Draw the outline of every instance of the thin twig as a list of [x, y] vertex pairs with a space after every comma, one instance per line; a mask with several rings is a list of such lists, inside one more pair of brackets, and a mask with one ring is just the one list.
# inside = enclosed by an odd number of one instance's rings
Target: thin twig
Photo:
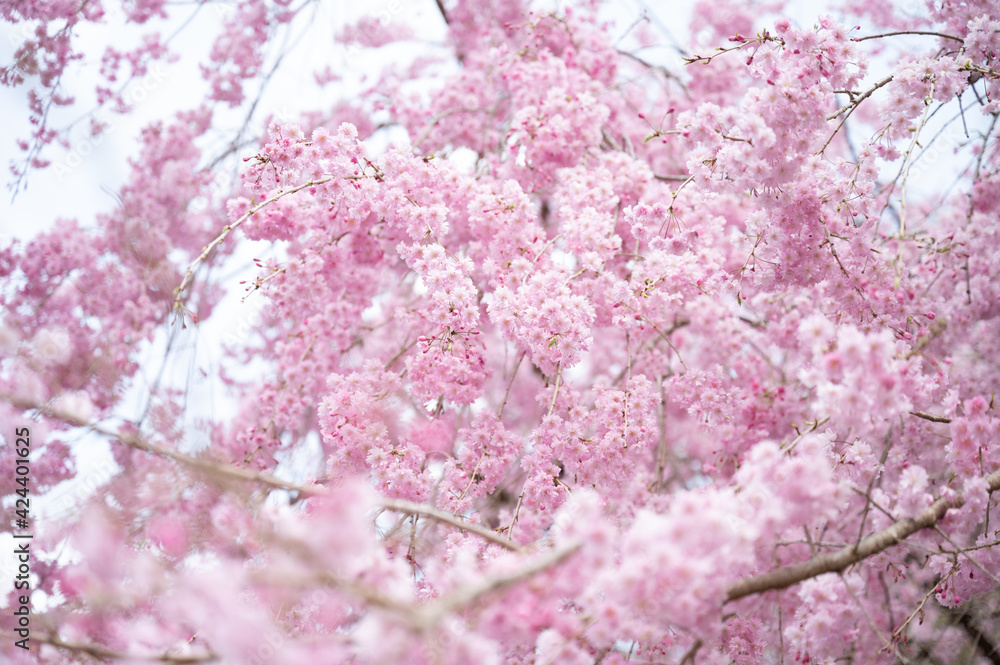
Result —
[[816, 154], [822, 154], [831, 143], [837, 134], [860, 104], [864, 100], [880, 88], [886, 85], [894, 79], [891, 74], [877, 83], [871, 88], [855, 97], [854, 94], [850, 95], [851, 101], [846, 105], [835, 112], [827, 116], [827, 120], [833, 120], [845, 113], [847, 113], [824, 144]]
[[919, 143], [920, 130], [926, 125], [934, 92], [935, 85], [932, 80], [925, 102], [925, 106], [918, 124], [912, 135], [910, 144], [905, 154], [902, 169], [902, 180], [900, 198], [899, 231], [900, 243], [896, 258], [897, 276], [899, 273], [903, 248], [903, 243], [906, 233], [906, 197], [909, 172], [912, 161], [912, 156]]
[[519, 355], [512, 372], [511, 378], [507, 386], [502, 403], [501, 404], [498, 409], [497, 415], [497, 419], [500, 420], [509, 397], [512, 386], [520, 365], [525, 356], [524, 351]]
[[904, 30], [902, 31], [896, 31], [856, 38], [854, 41], [859, 42], [868, 40], [900, 35], [916, 35], [935, 36], [956, 41], [960, 43], [965, 43], [962, 38], [949, 34], [931, 31]]
[[918, 615], [922, 615], [925, 604], [936, 592], [939, 587], [956, 572], [957, 568], [953, 568], [949, 573], [940, 579], [936, 585], [932, 586], [922, 599], [917, 606], [898, 627], [894, 629], [891, 638], [885, 643], [880, 651], [888, 651], [892, 646], [892, 642], [899, 639], [909, 625]]
[[466, 521], [450, 513], [431, 507], [408, 501], [395, 499], [383, 499], [378, 504], [384, 509], [414, 515], [425, 516], [455, 527], [467, 532], [475, 534], [490, 542], [501, 546], [512, 551], [522, 551], [521, 546], [502, 537], [497, 532]]
[[328, 175], [306, 182], [286, 190], [280, 191], [260, 203], [253, 206], [236, 221], [223, 227], [221, 233], [204, 248], [199, 256], [188, 266], [181, 284], [174, 291], [174, 310], [182, 309], [181, 297], [193, 279], [195, 269], [206, 260], [209, 254], [228, 237], [231, 232], [240, 226], [255, 213], [264, 207], [286, 196], [308, 188], [328, 182], [337, 177], [333, 175]]
[[859, 104], [876, 91], [893, 80], [893, 76], [891, 75], [879, 81], [866, 91], [862, 93], [856, 93], [848, 92], [851, 99], [850, 103], [832, 114], [827, 116], [827, 120], [831, 120], [835, 119], [846, 112], [853, 111]]
[[874, 470], [866, 491], [864, 495], [865, 499], [865, 506], [863, 510], [857, 537], [855, 541], [855, 545], [859, 544], [863, 536], [867, 519], [872, 503], [871, 493], [877, 480], [881, 477], [892, 443], [891, 437], [893, 428], [891, 425], [887, 431], [884, 440], [883, 450], [878, 465]]

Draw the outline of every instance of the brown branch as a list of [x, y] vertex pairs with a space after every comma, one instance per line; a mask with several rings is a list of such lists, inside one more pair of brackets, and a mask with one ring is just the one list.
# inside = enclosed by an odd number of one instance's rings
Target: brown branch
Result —
[[951, 419], [946, 417], [929, 414], [925, 412], [919, 411], [914, 411], [909, 414], [932, 422], [943, 423], [950, 423]]
[[980, 653], [984, 657], [994, 665], [1000, 665], [1000, 649], [989, 641], [985, 636], [983, 630], [977, 626], [972, 617], [967, 613], [962, 613], [959, 617], [958, 623], [965, 631], [972, 641], [974, 646]]
[[181, 283], [174, 291], [174, 310], [182, 309], [182, 295], [193, 279], [195, 269], [206, 260], [210, 253], [227, 238], [230, 233], [241, 225], [255, 213], [264, 207], [286, 196], [311, 187], [331, 181], [336, 176], [332, 175], [327, 175], [313, 180], [311, 180], [286, 190], [280, 191], [250, 208], [236, 221], [223, 227], [221, 233], [204, 248], [201, 253], [188, 267]]
[[425, 516], [455, 527], [467, 532], [475, 534], [492, 543], [513, 551], [521, 551], [522, 549], [519, 545], [503, 537], [494, 531], [466, 521], [450, 513], [409, 501], [392, 499], [385, 499], [380, 501], [380, 506], [388, 510], [409, 514]]
[[891, 75], [878, 82], [871, 88], [864, 92], [859, 94], [848, 91], [850, 102], [839, 110], [827, 116], [827, 120], [831, 121], [846, 113], [820, 150], [816, 154], [823, 154], [826, 148], [830, 145], [837, 134], [860, 104], [860, 103], [873, 94], [873, 93], [893, 80], [893, 76]]
[[678, 664], [679, 665], [685, 665], [689, 662], [694, 663], [695, 656], [703, 644], [702, 639], [696, 639], [695, 641], [684, 654]]
[[847, 112], [852, 112], [859, 104], [876, 91], [893, 80], [893, 76], [891, 75], [879, 81], [866, 91], [862, 93], [847, 92], [850, 98], [850, 103], [832, 114], [827, 116], [827, 121], [832, 120]]
[[[229, 479], [262, 484], [272, 488], [297, 492], [303, 496], [320, 495], [327, 491], [323, 485], [302, 485], [281, 479], [269, 474], [249, 470], [223, 463], [184, 454], [152, 442], [137, 434], [116, 432], [97, 424], [81, 420], [72, 415], [57, 410], [49, 406], [36, 404], [10, 395], [0, 394], [0, 398], [19, 408], [35, 410], [56, 418], [74, 426], [86, 428], [96, 433], [109, 437], [137, 450], [164, 457], [199, 470]], [[522, 551], [520, 546], [502, 537], [498, 533], [475, 524], [469, 523], [454, 515], [433, 507], [402, 500], [382, 499], [377, 504], [382, 508], [408, 514], [422, 515], [479, 536], [512, 551]]]
[[935, 36], [956, 41], [960, 43], [965, 43], [962, 38], [949, 34], [931, 31], [904, 30], [902, 31], [896, 31], [856, 38], [854, 41], [859, 42], [867, 40], [900, 35], [914, 35]]
[[50, 405], [42, 405], [10, 395], [0, 394], [0, 398], [19, 408], [37, 411], [63, 421], [76, 427], [81, 427], [116, 440], [134, 449], [167, 458], [199, 470], [230, 479], [260, 483], [274, 488], [300, 492], [302, 494], [317, 494], [323, 491], [322, 486], [306, 486], [283, 480], [269, 474], [257, 472], [208, 459], [196, 457], [182, 453], [152, 442], [137, 434], [118, 432], [90, 422], [54, 408]]
[[519, 582], [560, 563], [577, 551], [582, 546], [578, 541], [548, 551], [535, 558], [524, 567], [490, 577], [480, 582], [460, 587], [449, 593], [436, 599], [422, 609], [413, 620], [417, 628], [427, 630], [436, 625], [445, 615], [471, 603], [488, 594], [508, 588]]
[[446, 24], [446, 25], [450, 25], [450, 21], [448, 17], [442, 0], [435, 0], [437, 6]]
[[[840, 571], [901, 542], [918, 531], [936, 525], [949, 509], [961, 507], [965, 499], [959, 494], [953, 498], [939, 498], [916, 517], [900, 519], [885, 529], [867, 536], [856, 545], [850, 545], [836, 552], [814, 557], [806, 561], [786, 566], [763, 574], [740, 580], [728, 588], [727, 603], [747, 596], [786, 588], [808, 579], [827, 573]], [[991, 493], [1000, 489], [1000, 469], [985, 477]]]
[[[104, 660], [114, 660], [143, 661], [169, 663], [177, 665], [186, 664], [212, 662], [218, 660], [218, 656], [210, 652], [201, 654], [181, 655], [173, 655], [169, 653], [159, 654], [142, 654], [128, 653], [110, 649], [99, 644], [67, 641], [54, 634], [42, 637], [31, 636], [30, 640], [49, 645], [62, 649]], [[19, 639], [15, 634], [0, 630], [0, 637], [12, 640]]]

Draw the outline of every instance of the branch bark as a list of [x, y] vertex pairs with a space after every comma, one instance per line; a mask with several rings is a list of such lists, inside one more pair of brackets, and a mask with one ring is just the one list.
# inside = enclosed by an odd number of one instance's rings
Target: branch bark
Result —
[[447, 614], [467, 605], [490, 593], [508, 588], [519, 582], [560, 563], [578, 550], [582, 544], [578, 542], [573, 542], [540, 554], [522, 568], [517, 569], [488, 578], [480, 582], [460, 587], [428, 604], [417, 614], [414, 623], [416, 628], [426, 630], [432, 628]]
[[329, 182], [336, 176], [333, 175], [325, 175], [319, 178], [314, 179], [288, 189], [279, 191], [269, 198], [254, 205], [233, 223], [225, 225], [219, 235], [208, 244], [197, 258], [188, 266], [181, 283], [174, 291], [174, 310], [180, 310], [183, 306], [182, 297], [184, 292], [190, 284], [193, 279], [196, 268], [207, 259], [210, 253], [227, 238], [230, 233], [241, 225], [254, 214], [266, 206], [286, 196], [308, 188]]
[[446, 24], [446, 25], [450, 25], [450, 21], [446, 11], [442, 0], [435, 0], [438, 8], [442, 17]]
[[944, 33], [931, 31], [909, 30], [902, 30], [867, 36], [857, 38], [853, 41], [859, 42], [868, 40], [900, 35], [913, 35], [936, 36], [945, 39], [956, 41], [960, 43], [964, 43], [964, 39], [956, 36]]
[[909, 413], [912, 415], [932, 422], [943, 423], [950, 423], [951, 419], [946, 417], [929, 414], [925, 412], [919, 411], [914, 411]]
[[187, 455], [147, 440], [139, 434], [114, 431], [96, 423], [92, 423], [47, 405], [38, 404], [12, 395], [0, 394], [0, 399], [25, 410], [35, 410], [76, 427], [85, 428], [118, 441], [134, 449], [167, 458], [195, 469], [221, 477], [236, 480], [259, 483], [275, 488], [299, 492], [304, 495], [317, 494], [325, 490], [320, 486], [306, 486], [283, 480], [269, 474], [257, 472], [208, 459]]
[[[782, 567], [769, 572], [740, 580], [729, 587], [727, 594], [727, 602], [768, 591], [783, 589], [826, 573], [842, 571], [848, 567], [899, 543], [920, 530], [931, 527], [941, 520], [949, 509], [961, 507], [965, 500], [960, 494], [952, 498], [940, 498], [915, 517], [898, 520], [888, 527], [865, 538], [856, 545], [850, 545], [836, 552], [815, 557], [803, 562]], [[1000, 470], [996, 470], [986, 477], [990, 493], [1000, 490]]]
[[[283, 480], [267, 473], [257, 472], [216, 461], [184, 454], [150, 441], [138, 434], [118, 432], [94, 423], [85, 421], [47, 405], [42, 405], [7, 394], [0, 394], [0, 399], [25, 410], [35, 410], [77, 427], [81, 427], [118, 441], [134, 449], [163, 457], [218, 477], [263, 485], [275, 489], [298, 492], [302, 496], [312, 496], [324, 494], [328, 489], [322, 485], [305, 485]], [[523, 548], [494, 531], [466, 521], [450, 513], [428, 506], [403, 500], [383, 499], [377, 503], [382, 508], [408, 514], [422, 515], [479, 536], [492, 543], [516, 552]]]
[[387, 499], [380, 501], [380, 506], [386, 509], [407, 514], [422, 515], [455, 527], [467, 532], [475, 534], [490, 542], [501, 546], [512, 551], [518, 551], [522, 549], [519, 545], [505, 538], [495, 531], [465, 521], [450, 513], [416, 503], [403, 500]]
[[981, 628], [977, 626], [973, 618], [968, 613], [964, 613], [959, 616], [959, 623], [966, 632], [972, 641], [974, 646], [980, 653], [984, 657], [994, 665], [1000, 665], [1000, 650], [986, 638]]
[[[30, 640], [49, 645], [78, 654], [86, 655], [99, 660], [120, 660], [132, 662], [150, 662], [169, 663], [175, 665], [186, 665], [211, 662], [218, 660], [218, 656], [210, 652], [200, 654], [182, 655], [174, 655], [169, 653], [159, 654], [142, 654], [128, 653], [114, 650], [95, 643], [76, 642], [64, 640], [57, 635], [53, 634], [41, 637], [32, 636]], [[5, 631], [0, 631], [0, 637], [13, 641], [19, 638], [16, 634]]]

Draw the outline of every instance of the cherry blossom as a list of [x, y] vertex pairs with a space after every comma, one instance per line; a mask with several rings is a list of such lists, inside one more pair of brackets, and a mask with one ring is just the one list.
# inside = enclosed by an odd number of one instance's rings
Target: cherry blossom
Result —
[[[190, 82], [195, 105], [143, 129], [116, 207], [92, 219], [59, 219], [44, 233], [0, 249], [0, 412], [3, 470], [19, 465], [15, 429], [29, 427], [32, 497], [90, 484], [70, 515], [33, 516], [30, 651], [17, 646], [14, 615], [2, 613], [0, 652], [11, 663], [139, 662], [522, 663], [797, 663], [996, 662], [1000, 552], [996, 493], [1000, 486], [1000, 336], [999, 15], [992, 2], [928, 3], [911, 12], [850, 0], [799, 23], [784, 3], [697, 2], [682, 41], [650, 10], [619, 26], [599, 1], [550, 5], [487, 0], [426, 3], [446, 38], [432, 45], [399, 17], [365, 16], [335, 30], [353, 60], [397, 47], [411, 59], [386, 65], [358, 97], [261, 121], [254, 114], [269, 77], [302, 77], [323, 87], [342, 78], [330, 62], [304, 73], [283, 67], [283, 39], [308, 21], [309, 2], [239, 0], [226, 9]], [[50, 107], [81, 108], [62, 81], [98, 62], [97, 102], [129, 112], [118, 83], [183, 58], [157, 30], [188, 10], [159, 0], [126, 3], [123, 27], [138, 43], [90, 53], [85, 28], [105, 20], [105, 2], [0, 3], [0, 17], [24, 32], [0, 83], [25, 90], [32, 129], [12, 170], [14, 190], [39, 177], [69, 134], [51, 121]], [[230, 109], [248, 113], [243, 128], [219, 142]], [[88, 477], [89, 463], [106, 448], [114, 472]], [[5, 508], [19, 488], [7, 473], [0, 478]], [[8, 609], [23, 591], [5, 590]]]

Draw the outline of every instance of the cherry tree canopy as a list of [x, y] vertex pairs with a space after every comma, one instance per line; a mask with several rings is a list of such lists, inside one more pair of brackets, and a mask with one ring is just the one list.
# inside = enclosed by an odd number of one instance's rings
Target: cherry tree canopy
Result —
[[[282, 68], [280, 44], [320, 0], [233, 0], [216, 21], [208, 56], [190, 78], [194, 107], [147, 126], [131, 157], [117, 206], [93, 219], [58, 219], [50, 229], [0, 250], [0, 494], [11, 514], [17, 490], [15, 429], [31, 428], [31, 491], [35, 497], [83, 480], [85, 442], [110, 445], [112, 465], [72, 511], [32, 523], [31, 651], [18, 647], [13, 609], [25, 591], [4, 589], [0, 652], [7, 663], [1000, 663], [1000, 11], [994, 0], [890, 3], [848, 0], [804, 24], [782, 17], [782, 3], [701, 0], [683, 33], [697, 36], [671, 43], [669, 7], [640, 15], [633, 24], [606, 23], [622, 5], [597, 1], [554, 8], [510, 0], [444, 0], [431, 7], [447, 41], [385, 67], [360, 96], [298, 116], [262, 120], [255, 96], [269, 81], [294, 74]], [[0, 1], [0, 14], [21, 35], [0, 83], [27, 91], [31, 129], [12, 165], [16, 189], [54, 167], [49, 163], [72, 145], [69, 129], [52, 118], [59, 107], [79, 106], [66, 83], [99, 58], [98, 108], [130, 111], [121, 83], [181, 57], [160, 37], [156, 24], [215, 4], [136, 0], [122, 5], [135, 49], [92, 52], [79, 35], [107, 18], [105, 0]], [[419, 41], [390, 11], [344, 28], [337, 38], [362, 57], [373, 57], [399, 40]], [[214, 355], [211, 373], [192, 368], [188, 382], [171, 379], [183, 349], [235, 316], [246, 334], [226, 336]], [[227, 408], [212, 409], [188, 399], [197, 373], [225, 389]], [[219, 117], [234, 108], [247, 121], [221, 141]], [[317, 87], [337, 78], [334, 68], [315, 62]], [[665, 66], [655, 56], [669, 49], [687, 65]], [[221, 176], [239, 164], [239, 181]]]

